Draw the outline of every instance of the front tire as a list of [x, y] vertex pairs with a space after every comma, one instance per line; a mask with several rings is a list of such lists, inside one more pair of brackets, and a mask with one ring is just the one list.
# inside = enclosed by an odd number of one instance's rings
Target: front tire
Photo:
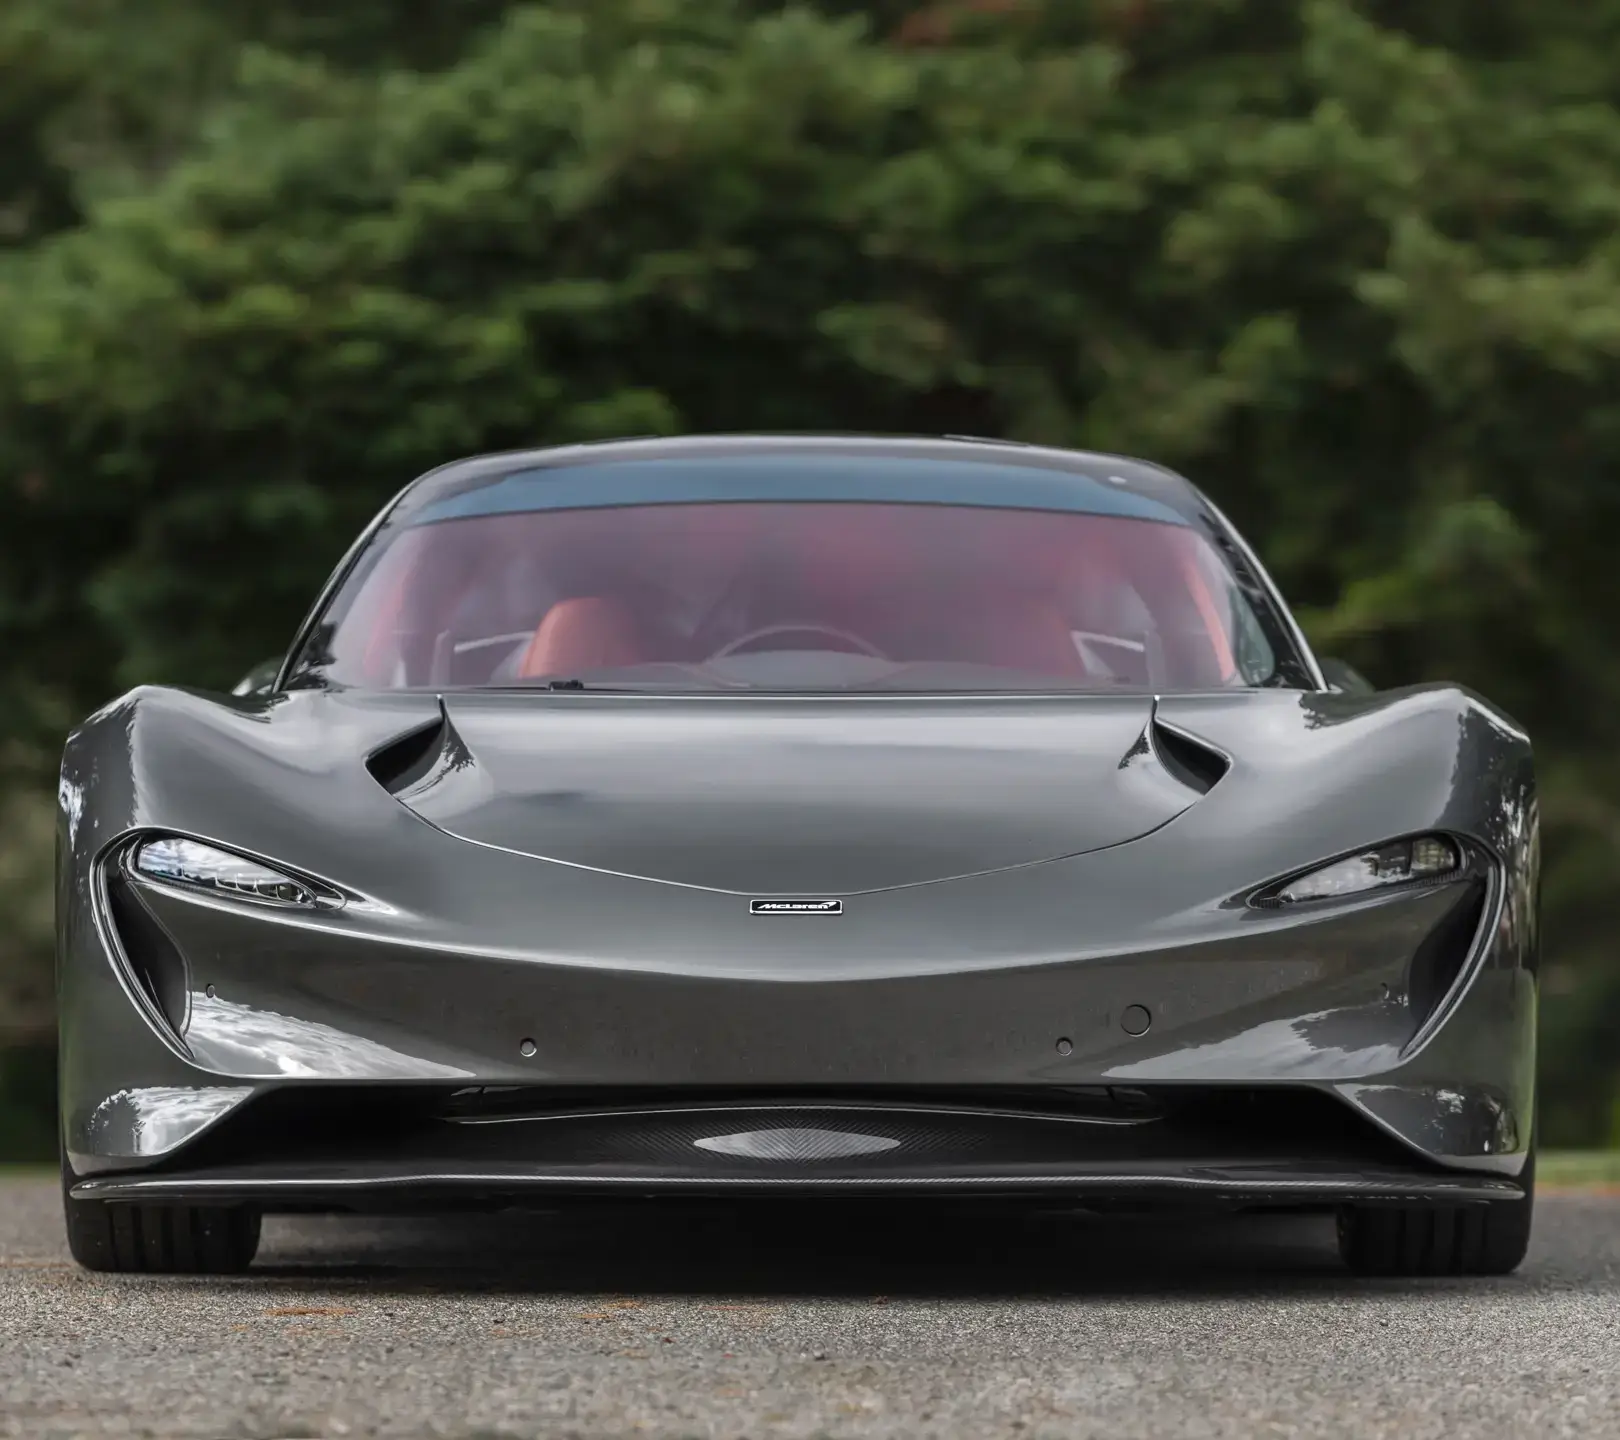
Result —
[[1344, 1206], [1338, 1214], [1338, 1237], [1341, 1256], [1350, 1269], [1358, 1274], [1407, 1277], [1449, 1275], [1498, 1276], [1512, 1273], [1522, 1262], [1528, 1249], [1533, 1215], [1535, 1158], [1533, 1152], [1519, 1180], [1525, 1191], [1523, 1200], [1490, 1201], [1462, 1207], [1406, 1207]]
[[68, 1244], [74, 1260], [87, 1270], [104, 1273], [237, 1274], [248, 1270], [260, 1241], [261, 1222], [258, 1211], [238, 1206], [159, 1205], [74, 1199], [70, 1192], [72, 1176], [63, 1165], [63, 1198]]

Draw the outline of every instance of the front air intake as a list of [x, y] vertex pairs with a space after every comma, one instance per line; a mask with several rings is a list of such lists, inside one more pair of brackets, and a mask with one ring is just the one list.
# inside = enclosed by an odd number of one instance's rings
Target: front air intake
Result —
[[183, 1036], [188, 1022], [190, 984], [185, 959], [171, 937], [136, 895], [122, 875], [110, 866], [106, 892], [112, 927], [116, 935], [126, 976], [177, 1039]]
[[1474, 881], [1424, 940], [1411, 960], [1408, 975], [1408, 997], [1417, 1027], [1421, 1028], [1447, 998], [1473, 949], [1487, 897], [1487, 888], [1483, 877]]

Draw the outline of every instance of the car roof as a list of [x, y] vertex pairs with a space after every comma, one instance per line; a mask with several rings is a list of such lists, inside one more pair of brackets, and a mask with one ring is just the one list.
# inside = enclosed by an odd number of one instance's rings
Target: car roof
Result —
[[841, 434], [718, 434], [669, 437], [644, 436], [473, 456], [445, 464], [417, 478], [390, 508], [398, 518], [519, 472], [625, 462], [756, 456], [805, 456], [978, 462], [1074, 474], [1078, 478], [1104, 480], [1206, 523], [1212, 519], [1207, 502], [1189, 480], [1151, 462], [1119, 455], [1071, 450], [974, 436], [913, 437]]

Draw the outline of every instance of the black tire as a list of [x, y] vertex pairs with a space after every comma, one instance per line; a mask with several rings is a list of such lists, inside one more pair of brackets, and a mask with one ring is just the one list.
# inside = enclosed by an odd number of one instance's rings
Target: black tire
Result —
[[1360, 1275], [1423, 1276], [1450, 1275], [1497, 1276], [1512, 1273], [1524, 1259], [1530, 1238], [1533, 1214], [1535, 1158], [1533, 1152], [1520, 1179], [1526, 1193], [1522, 1200], [1490, 1201], [1467, 1206], [1402, 1207], [1346, 1206], [1338, 1214], [1339, 1251], [1347, 1266]]
[[261, 1226], [258, 1211], [245, 1207], [165, 1205], [74, 1199], [69, 1192], [73, 1177], [63, 1165], [63, 1200], [69, 1249], [75, 1261], [87, 1270], [107, 1273], [238, 1274], [248, 1269], [257, 1251]]

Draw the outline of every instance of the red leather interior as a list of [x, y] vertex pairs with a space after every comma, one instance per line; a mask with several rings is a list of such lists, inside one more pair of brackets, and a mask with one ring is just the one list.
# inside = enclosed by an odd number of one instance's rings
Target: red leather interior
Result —
[[811, 507], [793, 536], [798, 581], [810, 595], [838, 601], [877, 590], [903, 590], [905, 577], [915, 569], [917, 538], [885, 522], [881, 507]]
[[1056, 606], [1031, 599], [1025, 603], [980, 604], [970, 618], [964, 617], [960, 658], [1041, 675], [1081, 677], [1087, 672], [1072, 636], [1070, 625]]
[[[386, 687], [440, 682], [451, 640], [501, 637], [539, 620], [516, 661], [503, 663], [491, 684], [509, 676], [562, 678], [614, 666], [693, 660], [682, 625], [669, 623], [659, 592], [682, 596], [702, 620], [702, 645], [713, 647], [772, 620], [851, 631], [897, 663], [958, 662], [1014, 668], [1026, 675], [1086, 676], [1070, 630], [1145, 636], [1172, 687], [1205, 687], [1236, 679], [1232, 614], [1242, 606], [1219, 555], [1195, 529], [1130, 518], [936, 505], [730, 502], [501, 515], [450, 526], [423, 525], [402, 533], [367, 579], [332, 643], [335, 671], [358, 683]], [[478, 649], [456, 673], [469, 673], [500, 652]], [[559, 589], [574, 596], [545, 609]]]
[[557, 602], [547, 611], [522, 657], [517, 672], [520, 679], [547, 676], [565, 678], [578, 672], [639, 663], [647, 658], [633, 616], [623, 603], [607, 597], [573, 597]]

